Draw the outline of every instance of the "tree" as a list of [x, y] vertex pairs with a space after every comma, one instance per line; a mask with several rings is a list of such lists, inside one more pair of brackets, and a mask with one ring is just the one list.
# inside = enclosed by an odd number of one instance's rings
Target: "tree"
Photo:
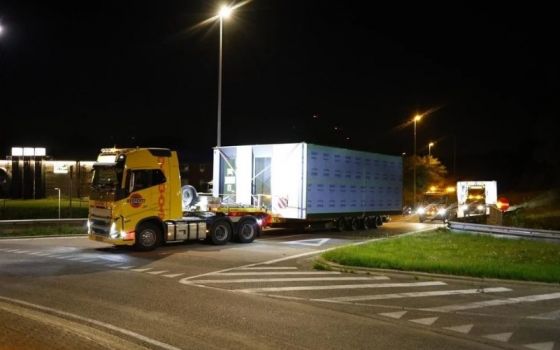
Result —
[[[430, 186], [445, 187], [447, 171], [446, 167], [436, 157], [420, 156], [416, 156], [416, 184], [417, 200], [420, 195], [428, 190]], [[413, 201], [413, 190], [414, 164], [413, 162], [414, 156], [411, 156], [404, 158], [403, 170], [403, 182], [404, 204], [408, 205], [412, 205]]]

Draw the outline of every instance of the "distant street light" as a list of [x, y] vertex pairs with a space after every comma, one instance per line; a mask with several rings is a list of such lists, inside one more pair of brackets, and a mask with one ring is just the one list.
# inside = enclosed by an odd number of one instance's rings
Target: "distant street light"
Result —
[[434, 142], [430, 142], [428, 145], [428, 151], [429, 149], [428, 158], [428, 163], [431, 164], [431, 146], [432, 148], [435, 144]]
[[54, 188], [54, 190], [58, 191], [58, 218], [60, 221], [61, 217], [61, 189], [59, 188]]
[[414, 136], [413, 167], [413, 206], [415, 209], [416, 205], [416, 126], [417, 122], [421, 120], [422, 119], [422, 115], [416, 115], [413, 120], [414, 124]]
[[1, 36], [4, 30], [3, 26], [0, 24], [0, 36]]
[[221, 147], [221, 122], [222, 88], [222, 72], [223, 50], [223, 21], [231, 15], [233, 8], [224, 4], [220, 9], [218, 13], [218, 17], [220, 21], [220, 26], [219, 49], [219, 71], [218, 94], [218, 100], [217, 123], [217, 147]]

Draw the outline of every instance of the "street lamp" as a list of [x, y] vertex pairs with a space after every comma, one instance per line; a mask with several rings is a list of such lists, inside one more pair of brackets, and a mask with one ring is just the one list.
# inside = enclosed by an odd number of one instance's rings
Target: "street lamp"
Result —
[[413, 206], [415, 209], [416, 205], [416, 126], [417, 122], [421, 120], [422, 119], [422, 115], [416, 115], [413, 120], [414, 124], [414, 141], [413, 170]]
[[2, 34], [4, 29], [2, 25], [0, 23], [0, 37]]
[[58, 218], [60, 221], [61, 217], [61, 189], [59, 188], [54, 188], [54, 190], [58, 191]]
[[434, 142], [430, 142], [428, 145], [428, 152], [429, 150], [428, 157], [428, 161], [430, 165], [431, 162], [431, 146], [432, 148], [435, 144]]
[[223, 53], [222, 55], [223, 47], [223, 25], [224, 19], [226, 19], [232, 14], [233, 8], [224, 4], [220, 9], [218, 13], [218, 17], [220, 21], [220, 27], [219, 50], [219, 71], [218, 94], [218, 99], [217, 122], [217, 147], [221, 147], [221, 116], [222, 94], [222, 61]]

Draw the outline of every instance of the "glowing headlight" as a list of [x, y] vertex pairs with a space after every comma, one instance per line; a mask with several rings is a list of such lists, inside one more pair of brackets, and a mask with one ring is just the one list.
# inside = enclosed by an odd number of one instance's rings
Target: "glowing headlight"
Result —
[[425, 214], [425, 208], [421, 207], [419, 208], [418, 208], [416, 212], [418, 213], [416, 214], [421, 214], [419, 215]]
[[261, 218], [257, 218], [257, 220], [256, 220], [258, 225], [261, 226], [262, 226], [262, 219]]
[[87, 231], [89, 235], [91, 232], [91, 222], [88, 218], [87, 223]]
[[444, 208], [440, 208], [439, 210], [438, 208], [437, 214], [441, 216], [445, 215], [446, 211], [446, 209]]
[[467, 211], [469, 208], [469, 206], [465, 204], [461, 206], [461, 208], [463, 211]]
[[482, 205], [478, 205], [477, 207], [477, 211], [478, 210], [480, 211], [484, 209], [484, 206]]
[[118, 238], [119, 236], [119, 230], [118, 232], [116, 228], [116, 224], [117, 223], [113, 222], [110, 229], [110, 237], [114, 239]]

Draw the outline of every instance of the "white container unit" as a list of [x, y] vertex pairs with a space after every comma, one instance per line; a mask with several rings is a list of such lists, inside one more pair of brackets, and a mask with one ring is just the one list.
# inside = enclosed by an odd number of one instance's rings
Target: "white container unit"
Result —
[[490, 211], [489, 205], [496, 205], [497, 201], [497, 181], [458, 181], [457, 186], [458, 211], [457, 213], [459, 218], [475, 215], [489, 215]]
[[305, 220], [316, 218], [335, 218], [339, 216], [352, 216], [395, 213], [402, 210], [402, 157], [301, 143], [283, 144], [232, 146], [218, 147], [214, 149], [213, 196], [220, 196], [223, 202], [267, 207], [276, 217]]

